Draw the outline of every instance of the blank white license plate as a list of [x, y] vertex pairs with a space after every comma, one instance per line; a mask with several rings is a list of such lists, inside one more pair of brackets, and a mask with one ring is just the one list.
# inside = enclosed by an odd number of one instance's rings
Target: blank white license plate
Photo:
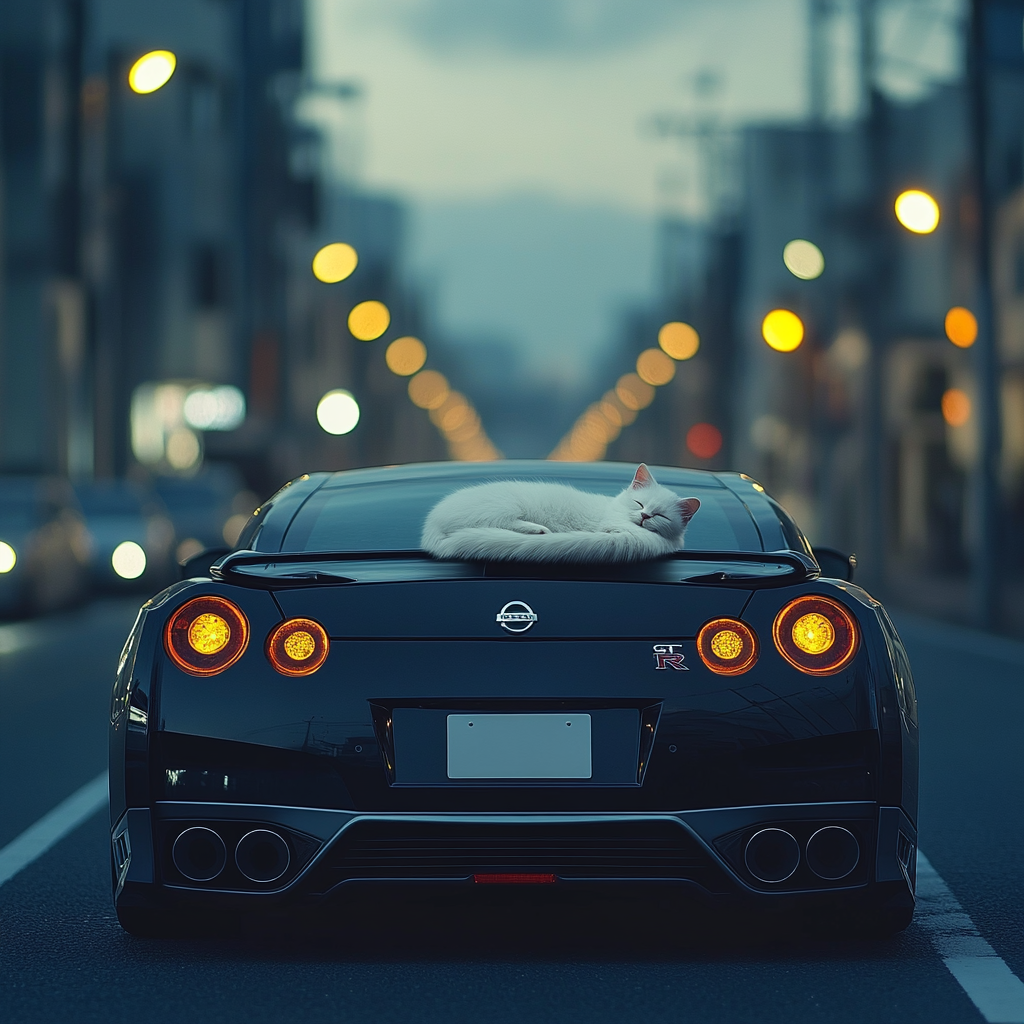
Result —
[[448, 777], [452, 779], [588, 779], [592, 777], [591, 718], [589, 714], [453, 714], [447, 716], [447, 755]]

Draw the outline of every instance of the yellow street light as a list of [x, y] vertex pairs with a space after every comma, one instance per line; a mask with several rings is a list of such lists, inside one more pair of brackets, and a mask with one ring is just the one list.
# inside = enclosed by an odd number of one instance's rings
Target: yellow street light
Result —
[[668, 322], [661, 327], [658, 334], [658, 339], [661, 349], [678, 362], [692, 358], [698, 351], [700, 342], [698, 332], [689, 324], [682, 322]]
[[790, 310], [782, 309], [775, 309], [767, 314], [762, 323], [762, 334], [764, 339], [772, 349], [782, 352], [789, 352], [795, 350], [802, 342], [804, 335], [804, 325], [798, 316]]
[[372, 341], [384, 334], [390, 323], [390, 312], [384, 304], [374, 299], [357, 304], [351, 311], [348, 318], [348, 326], [351, 334], [360, 341]]
[[908, 230], [914, 233], [925, 234], [933, 232], [939, 223], [940, 215], [939, 207], [935, 199], [927, 193], [919, 190], [908, 190], [901, 193], [895, 201], [895, 214], [899, 222]]
[[947, 337], [956, 346], [962, 348], [968, 348], [975, 342], [978, 332], [978, 326], [976, 318], [972, 312], [964, 307], [952, 307], [946, 314], [944, 326]]
[[173, 52], [166, 50], [156, 50], [145, 54], [136, 60], [129, 71], [128, 82], [131, 89], [137, 94], [147, 94], [157, 91], [169, 81], [176, 69], [176, 57]]
[[386, 348], [385, 359], [388, 368], [397, 375], [404, 376], [410, 376], [421, 370], [426, 361], [427, 355], [426, 347], [422, 341], [412, 336], [407, 336], [396, 339]]
[[643, 409], [650, 405], [655, 395], [655, 389], [636, 374], [630, 373], [619, 378], [615, 388], [615, 392], [620, 402], [627, 408], [635, 412]]
[[317, 279], [325, 283], [336, 283], [345, 279], [353, 273], [358, 263], [358, 256], [356, 250], [347, 243], [335, 242], [322, 247], [315, 255], [312, 261], [312, 272]]
[[411, 378], [408, 387], [409, 396], [412, 402], [419, 407], [430, 410], [439, 408], [447, 399], [450, 393], [450, 387], [445, 377], [437, 371], [431, 370], [424, 370]]
[[636, 374], [645, 382], [654, 386], [661, 386], [670, 382], [676, 374], [675, 363], [663, 350], [651, 348], [641, 352], [636, 361]]

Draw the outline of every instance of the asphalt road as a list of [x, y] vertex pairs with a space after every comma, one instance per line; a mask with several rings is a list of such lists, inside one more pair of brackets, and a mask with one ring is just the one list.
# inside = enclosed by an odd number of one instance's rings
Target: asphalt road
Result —
[[[122, 933], [110, 907], [106, 816], [99, 812], [0, 887], [0, 1021], [204, 1021], [541, 1022], [853, 1022], [980, 1021], [985, 1019], [944, 965], [923, 922], [890, 941], [831, 940], [766, 925], [698, 917], [687, 907], [654, 898], [570, 903], [532, 892], [505, 891], [451, 905], [436, 898], [385, 898], [353, 906], [310, 933], [277, 927], [200, 941], [145, 941]], [[911, 654], [920, 698], [923, 741], [921, 847], [980, 932], [1018, 977], [1024, 977], [1024, 800], [1024, 646], [903, 616], [897, 620]], [[124, 601], [104, 603], [47, 620], [0, 626], [0, 848], [104, 768], [109, 683], [135, 609]]]

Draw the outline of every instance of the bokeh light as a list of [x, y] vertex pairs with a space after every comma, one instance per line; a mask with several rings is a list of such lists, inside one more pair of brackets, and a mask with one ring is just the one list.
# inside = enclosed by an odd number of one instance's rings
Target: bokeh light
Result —
[[200, 461], [202, 452], [199, 440], [193, 431], [184, 427], [180, 427], [173, 430], [167, 438], [165, 455], [168, 463], [174, 470], [185, 471], [194, 468]]
[[315, 255], [312, 261], [312, 272], [317, 279], [325, 283], [337, 283], [349, 277], [354, 271], [358, 264], [358, 255], [355, 249], [347, 243], [335, 242], [322, 247]]
[[686, 447], [695, 457], [706, 460], [713, 458], [720, 452], [723, 442], [723, 438], [719, 429], [712, 424], [700, 422], [694, 425], [688, 430], [686, 437]]
[[978, 326], [976, 318], [972, 312], [964, 307], [957, 306], [950, 309], [946, 314], [944, 323], [946, 336], [955, 346], [962, 348], [967, 348], [974, 344], [978, 334]]
[[615, 393], [622, 404], [627, 408], [635, 412], [643, 409], [650, 405], [655, 395], [655, 389], [649, 384], [645, 382], [636, 374], [631, 373], [622, 376], [616, 384]]
[[343, 435], [352, 431], [358, 423], [360, 416], [360, 409], [357, 401], [351, 393], [343, 389], [328, 391], [320, 400], [316, 411], [317, 421], [324, 431], [333, 435]]
[[675, 360], [682, 361], [692, 358], [698, 351], [700, 342], [698, 332], [689, 324], [682, 322], [675, 321], [664, 324], [660, 329], [658, 335], [658, 342], [662, 350]]
[[762, 322], [762, 334], [764, 339], [770, 347], [777, 351], [788, 352], [795, 350], [802, 342], [804, 335], [804, 325], [798, 316], [790, 310], [784, 309], [775, 309], [768, 313]]
[[675, 363], [660, 349], [649, 348], [641, 352], [636, 361], [636, 371], [638, 376], [647, 383], [654, 386], [661, 386], [670, 382], [676, 374]]
[[969, 397], [963, 390], [956, 388], [950, 388], [944, 392], [941, 401], [941, 408], [943, 417], [948, 426], [959, 427], [965, 425], [971, 417], [971, 402]]
[[390, 324], [390, 312], [384, 304], [375, 300], [369, 300], [357, 304], [351, 311], [348, 318], [348, 325], [350, 333], [360, 341], [372, 341], [384, 334]]
[[140, 94], [147, 94], [157, 91], [171, 79], [176, 67], [176, 57], [173, 52], [166, 50], [155, 50], [145, 54], [135, 61], [128, 73], [128, 83], [133, 92]]
[[386, 351], [385, 358], [388, 368], [397, 375], [404, 376], [409, 376], [418, 372], [424, 366], [427, 356], [426, 346], [420, 339], [410, 336], [405, 336], [392, 341]]
[[17, 556], [14, 547], [6, 542], [0, 540], [0, 574], [7, 573], [13, 569], [17, 560]]
[[424, 370], [412, 377], [408, 386], [408, 391], [411, 401], [420, 408], [429, 409], [438, 409], [448, 397], [450, 390], [447, 380], [441, 373], [433, 370]]
[[788, 270], [796, 277], [803, 280], [812, 280], [817, 278], [823, 273], [825, 266], [824, 256], [819, 248], [813, 243], [804, 239], [795, 239], [786, 244], [783, 251], [783, 261]]
[[927, 193], [919, 190], [908, 190], [901, 193], [895, 201], [895, 213], [898, 220], [906, 229], [914, 233], [925, 234], [933, 232], [939, 223], [940, 215], [939, 207], [934, 198]]
[[115, 547], [111, 557], [111, 564], [114, 571], [118, 576], [124, 579], [136, 579], [144, 573], [147, 561], [144, 549], [136, 542], [128, 540], [120, 543]]
[[233, 547], [237, 542], [239, 537], [249, 518], [249, 515], [242, 513], [237, 513], [230, 516], [225, 522], [222, 528], [222, 536], [226, 544]]

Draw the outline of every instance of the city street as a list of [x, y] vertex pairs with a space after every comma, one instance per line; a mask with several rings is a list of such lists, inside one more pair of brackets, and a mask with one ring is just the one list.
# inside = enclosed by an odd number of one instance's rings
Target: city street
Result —
[[[939, 1022], [984, 1020], [985, 986], [961, 971], [962, 986], [943, 962], [936, 913], [959, 905], [1011, 972], [1024, 978], [1023, 801], [1024, 645], [896, 614], [918, 681], [922, 730], [921, 849], [940, 878], [928, 874], [928, 893], [943, 897], [898, 938], [876, 942], [830, 939], [798, 932], [780, 934], [766, 923], [708, 922], [680, 904], [649, 898], [588, 904], [508, 890], [451, 904], [439, 897], [385, 897], [338, 909], [337, 921], [320, 922], [312, 934], [271, 928], [199, 941], [145, 941], [127, 936], [118, 926], [110, 901], [107, 821], [104, 807], [0, 886], [0, 1020], [33, 1021], [474, 1021], [759, 1021]], [[132, 601], [118, 599], [45, 619], [0, 625], [0, 849], [104, 770], [109, 690], [117, 656], [135, 613]], [[1016, 1011], [989, 1007], [987, 1019], [1020, 1021]], [[1003, 993], [1016, 991], [1002, 966]]]

